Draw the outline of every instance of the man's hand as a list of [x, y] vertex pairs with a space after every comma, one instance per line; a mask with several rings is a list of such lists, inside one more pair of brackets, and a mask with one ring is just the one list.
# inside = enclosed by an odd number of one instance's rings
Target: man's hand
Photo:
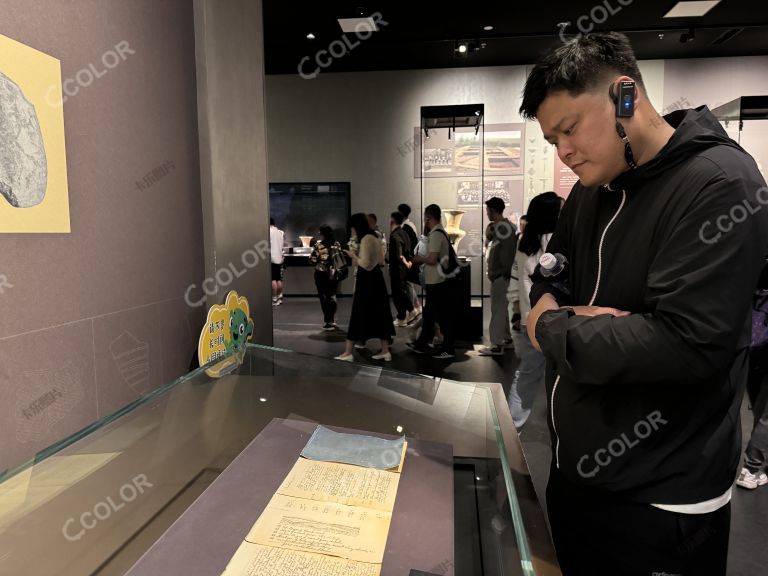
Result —
[[535, 337], [535, 328], [540, 316], [545, 312], [560, 309], [555, 299], [551, 294], [545, 293], [532, 309], [528, 317], [527, 324], [527, 332], [530, 340], [533, 346], [537, 351], [541, 352], [541, 349]]
[[[527, 331], [532, 344], [537, 351], [542, 351], [535, 337], [535, 328], [540, 316], [546, 311], [557, 310], [560, 308], [552, 295], [548, 294], [544, 294], [536, 305], [532, 310], [528, 318]], [[567, 307], [572, 309], [575, 315], [588, 316], [611, 315], [615, 317], [621, 317], [628, 316], [632, 313], [610, 307], [588, 306]]]
[[609, 314], [616, 317], [630, 316], [631, 312], [619, 310], [611, 307], [587, 306], [573, 306], [571, 308], [576, 315], [591, 316], [595, 316]]

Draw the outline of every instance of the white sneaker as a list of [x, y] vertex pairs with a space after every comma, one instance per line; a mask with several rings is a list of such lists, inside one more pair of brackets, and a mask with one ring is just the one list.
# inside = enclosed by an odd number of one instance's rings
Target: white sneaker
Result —
[[744, 488], [752, 490], [764, 485], [768, 484], [768, 475], [763, 471], [756, 473], [752, 473], [746, 468], [742, 468], [741, 472], [735, 483]]
[[417, 312], [415, 309], [409, 312], [408, 312], [405, 319], [405, 324], [409, 324], [416, 320], [419, 316], [421, 312]]
[[371, 358], [374, 360], [382, 360], [388, 362], [392, 360], [392, 356], [390, 351], [385, 353], [380, 353], [372, 356]]
[[350, 354], [346, 355], [342, 354], [333, 358], [336, 360], [347, 362], [353, 362], [354, 358], [353, 354]]
[[397, 327], [403, 327], [407, 326], [407, 319], [396, 319], [393, 321], [393, 325]]

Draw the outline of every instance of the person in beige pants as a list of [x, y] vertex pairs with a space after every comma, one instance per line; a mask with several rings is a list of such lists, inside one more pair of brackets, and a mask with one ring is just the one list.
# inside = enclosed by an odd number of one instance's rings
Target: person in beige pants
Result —
[[503, 216], [505, 205], [501, 198], [493, 197], [486, 201], [486, 212], [489, 222], [486, 230], [487, 250], [486, 254], [488, 279], [491, 283], [491, 318], [489, 330], [490, 345], [481, 348], [478, 353], [484, 356], [503, 355], [506, 347], [512, 342], [508, 309], [507, 295], [516, 249], [516, 228], [510, 221]]

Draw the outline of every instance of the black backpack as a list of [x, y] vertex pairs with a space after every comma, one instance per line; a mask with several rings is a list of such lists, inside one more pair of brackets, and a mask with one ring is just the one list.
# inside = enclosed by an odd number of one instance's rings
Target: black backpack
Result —
[[444, 262], [444, 258], [442, 258], [438, 261], [442, 274], [447, 281], [456, 277], [457, 277], [460, 272], [461, 266], [458, 261], [457, 256], [447, 234], [444, 229], [441, 228], [436, 230], [444, 235], [448, 243], [448, 249], [447, 262]]

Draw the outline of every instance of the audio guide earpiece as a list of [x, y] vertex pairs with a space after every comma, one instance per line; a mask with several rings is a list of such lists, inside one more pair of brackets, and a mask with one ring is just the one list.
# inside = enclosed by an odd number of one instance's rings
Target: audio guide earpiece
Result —
[[615, 106], [616, 112], [615, 114], [617, 118], [627, 118], [633, 116], [635, 105], [636, 85], [634, 80], [623, 80], [619, 82], [618, 96], [615, 92], [613, 82], [609, 87], [609, 95]]

